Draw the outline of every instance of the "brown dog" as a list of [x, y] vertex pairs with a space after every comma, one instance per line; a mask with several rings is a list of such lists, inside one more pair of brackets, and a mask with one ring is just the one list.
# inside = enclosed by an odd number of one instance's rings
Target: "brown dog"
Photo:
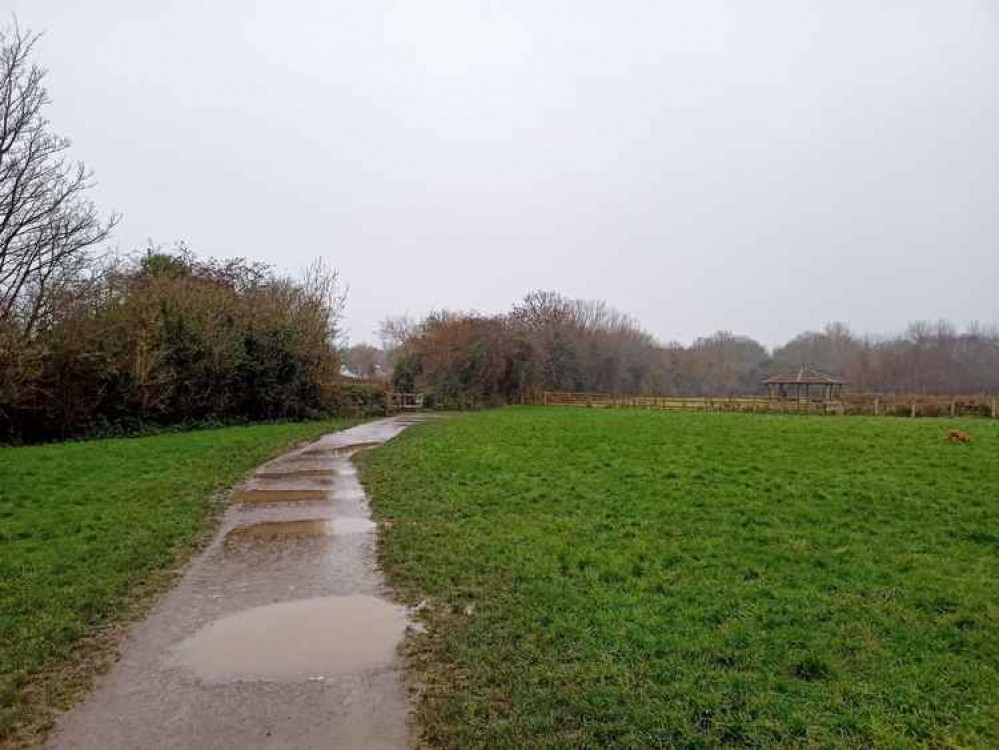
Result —
[[956, 429], [950, 429], [947, 436], [947, 440], [952, 443], [971, 443], [971, 436], [963, 431]]

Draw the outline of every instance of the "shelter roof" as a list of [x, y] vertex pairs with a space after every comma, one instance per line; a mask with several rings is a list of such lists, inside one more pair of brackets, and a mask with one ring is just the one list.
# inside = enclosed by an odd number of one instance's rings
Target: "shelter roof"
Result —
[[818, 370], [812, 368], [802, 367], [796, 373], [786, 374], [781, 374], [770, 377], [763, 381], [764, 384], [809, 384], [844, 385], [843, 381]]

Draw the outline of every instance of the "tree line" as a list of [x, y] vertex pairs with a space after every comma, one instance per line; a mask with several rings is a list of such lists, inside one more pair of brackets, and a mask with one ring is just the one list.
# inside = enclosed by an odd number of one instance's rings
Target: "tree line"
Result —
[[119, 256], [98, 251], [119, 220], [115, 214], [101, 215], [87, 194], [93, 183], [91, 171], [68, 157], [69, 141], [52, 133], [46, 115], [45, 71], [30, 61], [37, 37], [15, 26], [0, 33], [0, 441], [45, 439], [140, 430], [151, 425], [305, 417], [379, 409], [383, 402], [377, 389], [343, 384], [341, 363], [363, 380], [389, 379], [398, 391], [425, 390], [438, 405], [459, 407], [515, 402], [546, 389], [651, 395], [727, 395], [756, 393], [765, 375], [807, 364], [846, 378], [855, 390], [894, 393], [999, 393], [999, 331], [976, 326], [959, 333], [950, 323], [914, 323], [901, 335], [883, 338], [855, 335], [841, 323], [803, 334], [772, 352], [751, 338], [722, 331], [689, 344], [660, 343], [634, 320], [600, 301], [571, 299], [555, 292], [535, 291], [500, 315], [438, 311], [419, 321], [388, 319], [382, 325], [383, 348], [362, 345], [339, 351], [344, 295], [337, 272], [317, 262], [297, 279], [282, 275], [269, 266], [243, 259], [200, 259], [183, 246]]
[[571, 299], [553, 291], [534, 291], [500, 315], [438, 311], [417, 322], [402, 318], [386, 319], [382, 327], [384, 353], [395, 389], [427, 391], [440, 404], [458, 406], [514, 402], [550, 390], [672, 396], [724, 396], [762, 393], [761, 380], [774, 373], [795, 372], [804, 365], [844, 378], [854, 392], [897, 394], [999, 394], [999, 329], [973, 326], [962, 332], [947, 322], [913, 322], [903, 334], [884, 337], [854, 334], [843, 323], [832, 323], [819, 332], [805, 332], [771, 351], [752, 338], [722, 331], [695, 340], [692, 344], [660, 343], [634, 320], [600, 301]]

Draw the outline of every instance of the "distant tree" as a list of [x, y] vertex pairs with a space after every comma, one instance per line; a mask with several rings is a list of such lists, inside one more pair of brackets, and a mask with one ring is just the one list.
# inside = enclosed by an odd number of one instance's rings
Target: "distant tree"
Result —
[[855, 338], [849, 328], [844, 323], [829, 323], [821, 332], [810, 331], [800, 334], [786, 344], [774, 350], [772, 365], [773, 369], [783, 372], [789, 372], [804, 366], [812, 367], [837, 376], [846, 377], [862, 346], [862, 342]]
[[514, 305], [509, 317], [517, 326], [530, 331], [545, 331], [569, 324], [573, 315], [573, 302], [559, 293], [552, 291], [534, 290], [527, 294], [520, 303]]
[[513, 400], [545, 390], [566, 390], [638, 395], [723, 396], [761, 393], [763, 379], [774, 372], [809, 366], [843, 377], [856, 392], [971, 394], [999, 392], [999, 330], [977, 325], [962, 333], [946, 321], [912, 324], [903, 335], [892, 338], [856, 337], [844, 323], [830, 323], [821, 330], [802, 333], [773, 352], [752, 338], [722, 331], [698, 339], [686, 347], [676, 342], [661, 344], [632, 319], [599, 300], [575, 300], [552, 291], [533, 291], [504, 315], [487, 316], [438, 311], [417, 324], [405, 318], [390, 320], [382, 329], [392, 348], [391, 373], [398, 390], [425, 389], [447, 404], [486, 404]]
[[380, 377], [384, 372], [384, 354], [382, 350], [369, 344], [362, 343], [348, 347], [342, 352], [344, 366], [354, 374], [361, 377], [371, 379]]
[[53, 292], [80, 272], [87, 251], [107, 238], [118, 217], [101, 218], [92, 202], [85, 197], [92, 184], [92, 173], [81, 163], [70, 162], [66, 156], [70, 141], [51, 132], [43, 111], [50, 102], [44, 85], [45, 70], [30, 61], [38, 37], [15, 26], [0, 32], [0, 328], [23, 339], [30, 337], [44, 316]]
[[697, 395], [736, 395], [757, 392], [760, 388], [760, 382], [764, 378], [769, 358], [767, 351], [762, 345], [749, 337], [736, 335], [727, 331], [720, 331], [710, 336], [697, 339], [685, 353], [687, 376], [685, 392]]
[[[405, 344], [416, 333], [417, 325], [411, 318], [405, 315], [393, 317], [386, 317], [379, 324], [378, 334], [381, 345], [383, 366], [386, 373], [391, 373], [394, 377], [399, 374], [397, 365]], [[407, 376], [401, 385], [397, 383], [397, 388], [402, 391], [409, 392], [413, 390], [412, 379]]]
[[379, 326], [379, 337], [381, 341], [383, 350], [391, 350], [404, 344], [416, 331], [417, 324], [406, 315], [392, 317], [388, 317], [382, 320]]
[[191, 263], [186, 260], [184, 256], [167, 253], [157, 250], [149, 249], [140, 261], [139, 270], [139, 275], [150, 277], [164, 276], [172, 278], [178, 278], [189, 275], [192, 270]]

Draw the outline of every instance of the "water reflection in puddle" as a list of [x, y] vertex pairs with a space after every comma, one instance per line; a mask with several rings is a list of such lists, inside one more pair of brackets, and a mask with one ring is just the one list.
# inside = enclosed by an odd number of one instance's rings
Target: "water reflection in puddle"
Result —
[[253, 487], [236, 490], [233, 494], [233, 501], [247, 503], [265, 503], [313, 501], [327, 499], [329, 490], [319, 489], [260, 489]]
[[334, 533], [341, 533], [345, 534], [358, 533], [366, 533], [374, 531], [377, 526], [375, 522], [367, 518], [351, 517], [334, 518], [332, 522]]
[[308, 519], [257, 523], [252, 525], [236, 527], [226, 534], [225, 545], [229, 547], [261, 541], [267, 541], [293, 537], [307, 537], [328, 536], [336, 534], [347, 534], [368, 533], [375, 530], [377, 524], [370, 519], [359, 517], [340, 517], [332, 519]]
[[328, 459], [343, 458], [350, 456], [359, 451], [381, 446], [382, 442], [364, 442], [342, 446], [327, 446], [320, 443], [304, 450], [298, 455], [312, 458], [324, 458]]
[[335, 472], [335, 465], [296, 463], [298, 464], [278, 465], [261, 469], [254, 473], [254, 478], [265, 480], [284, 480], [304, 478], [330, 478]]
[[333, 533], [332, 523], [327, 519], [306, 519], [298, 520], [260, 523], [248, 526], [237, 527], [228, 532], [225, 539], [226, 545], [263, 540], [269, 540], [287, 537], [310, 536], [327, 536]]
[[333, 485], [335, 481], [335, 475], [331, 472], [304, 474], [298, 472], [294, 473], [277, 475], [257, 472], [247, 484], [248, 488], [267, 490], [280, 490], [319, 489]]
[[215, 621], [173, 648], [168, 660], [171, 665], [184, 667], [208, 682], [225, 682], [238, 680], [299, 681], [390, 666], [407, 624], [406, 609], [374, 597], [356, 596], [314, 598], [257, 607]]

